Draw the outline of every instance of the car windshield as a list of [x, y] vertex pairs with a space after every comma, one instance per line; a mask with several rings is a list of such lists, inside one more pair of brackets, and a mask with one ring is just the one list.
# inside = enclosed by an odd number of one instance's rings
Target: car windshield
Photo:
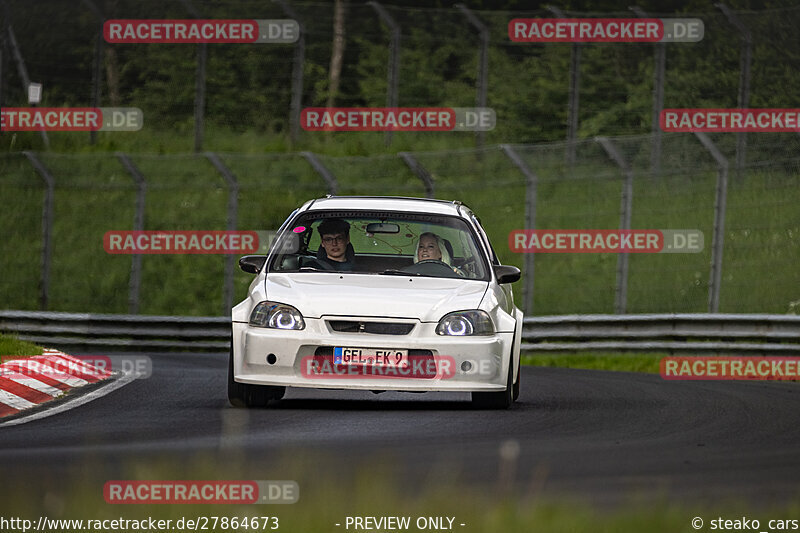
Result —
[[390, 276], [399, 275], [487, 280], [488, 276], [487, 263], [477, 243], [476, 236], [465, 221], [456, 217], [420, 213], [346, 212], [304, 212], [287, 226], [279, 237], [270, 260], [269, 272], [340, 272], [367, 273]]

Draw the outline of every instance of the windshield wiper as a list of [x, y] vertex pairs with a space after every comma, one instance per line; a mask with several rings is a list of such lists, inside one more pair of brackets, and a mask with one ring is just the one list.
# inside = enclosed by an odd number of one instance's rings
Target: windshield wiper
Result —
[[382, 275], [408, 276], [421, 276], [430, 277], [420, 273], [413, 273], [395, 269], [389, 269], [379, 273]]

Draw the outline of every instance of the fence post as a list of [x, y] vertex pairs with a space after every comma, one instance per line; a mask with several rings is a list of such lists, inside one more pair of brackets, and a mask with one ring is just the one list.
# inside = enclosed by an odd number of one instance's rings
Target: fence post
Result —
[[[401, 36], [400, 27], [392, 17], [378, 1], [371, 1], [367, 3], [377, 12], [379, 17], [389, 28], [391, 36], [389, 51], [387, 89], [387, 107], [393, 108], [398, 106], [399, 97], [398, 93], [399, 81], [399, 63], [400, 41]], [[385, 146], [391, 146], [393, 135], [393, 130], [387, 130], [385, 134]]]
[[[580, 43], [573, 43], [571, 47], [570, 66], [570, 74], [568, 96], [568, 117], [566, 162], [570, 169], [574, 166], [576, 158], [576, 144], [578, 125], [579, 93], [580, 85], [580, 75], [581, 47]], [[550, 5], [544, 7], [558, 18], [567, 18], [564, 12], [560, 9]]]
[[[235, 231], [237, 228], [238, 210], [238, 197], [240, 189], [236, 176], [219, 158], [214, 152], [206, 152], [205, 156], [223, 177], [227, 183], [229, 192], [228, 198], [227, 215], [227, 231]], [[231, 311], [233, 300], [233, 294], [234, 254], [228, 253], [225, 257], [223, 300], [223, 315], [228, 315]]]
[[727, 160], [706, 134], [701, 132], [695, 132], [694, 134], [717, 162], [718, 166], [714, 212], [714, 222], [711, 267], [709, 283], [708, 313], [718, 313], [719, 305], [725, 222], [729, 164]]
[[415, 175], [423, 182], [427, 198], [434, 198], [434, 181], [432, 176], [425, 167], [418, 162], [409, 152], [399, 152], [397, 155], [401, 158]]
[[[634, 173], [611, 140], [605, 137], [596, 137], [595, 139], [603, 148], [609, 156], [621, 169], [625, 178], [622, 189], [621, 196], [620, 219], [620, 229], [626, 231], [631, 229], [632, 202]], [[615, 314], [625, 314], [627, 309], [627, 293], [629, 269], [629, 253], [622, 252], [618, 254], [615, 299]]]
[[46, 186], [42, 212], [42, 248], [40, 294], [40, 307], [42, 311], [47, 310], [49, 298], [50, 270], [52, 253], [52, 232], [54, 201], [54, 193], [55, 181], [49, 170], [43, 165], [34, 152], [30, 151], [24, 151], [23, 153], [31, 164], [42, 178]]
[[6, 78], [4, 75], [4, 63], [3, 63], [5, 48], [5, 37], [4, 32], [0, 31], [0, 109], [2, 108], [3, 104], [4, 89]]
[[207, 43], [199, 43], [197, 51], [197, 64], [195, 90], [195, 97], [194, 114], [195, 118], [194, 129], [194, 151], [199, 153], [202, 149], [204, 138], [204, 114], [205, 108], [206, 86]]
[[328, 187], [329, 195], [336, 195], [338, 186], [335, 176], [330, 171], [318, 158], [314, 153], [308, 151], [304, 151], [299, 154], [306, 159], [312, 167], [323, 179]]
[[[479, 108], [485, 108], [487, 104], [488, 78], [488, 61], [489, 31], [487, 26], [481, 21], [463, 4], [456, 4], [455, 7], [459, 9], [473, 26], [479, 33], [481, 44], [479, 52], [476, 105]], [[476, 132], [476, 144], [479, 148], [483, 147], [485, 140], [485, 131], [480, 130]]]
[[[127, 155], [121, 152], [116, 152], [115, 155], [132, 178], [137, 188], [137, 196], [133, 227], [134, 231], [144, 231], [145, 199], [146, 201], [146, 181], [143, 175]], [[128, 305], [130, 314], [139, 314], [139, 300], [141, 281], [142, 259], [141, 253], [132, 254], [131, 263], [131, 272], [129, 280], [129, 290]]]
[[290, 139], [293, 144], [299, 140], [300, 118], [302, 103], [303, 81], [303, 74], [305, 51], [305, 40], [306, 30], [303, 22], [289, 3], [284, 0], [272, 0], [280, 5], [285, 13], [291, 18], [298, 22], [299, 30], [299, 38], [295, 45], [295, 49], [293, 61], [292, 82], [292, 91], [290, 105]]
[[[741, 33], [742, 41], [742, 48], [740, 54], [740, 67], [739, 86], [737, 100], [738, 108], [743, 109], [749, 106], [752, 49], [753, 42], [752, 33], [730, 9], [725, 5], [721, 3], [715, 3], [714, 6], [721, 10], [731, 24]], [[736, 137], [737, 141], [736, 146], [736, 162], [737, 176], [741, 178], [746, 159], [747, 141], [746, 132], [738, 132]]]
[[[499, 147], [526, 178], [525, 217], [525, 229], [536, 229], [535, 222], [536, 214], [537, 192], [538, 177], [510, 145], [504, 143]], [[523, 303], [522, 308], [525, 314], [529, 315], [533, 313], [534, 305], [533, 301], [535, 282], [535, 253], [525, 253], [523, 260]]]
[[[651, 158], [651, 171], [652, 177], [658, 177], [660, 174], [660, 165], [662, 142], [662, 132], [660, 126], [660, 113], [663, 109], [666, 47], [665, 43], [654, 43], [654, 65], [653, 88], [653, 103], [651, 133], [652, 137]], [[646, 12], [637, 6], [631, 6], [630, 8], [639, 18], [649, 18]]]
[[[202, 150], [204, 131], [204, 118], [206, 91], [207, 43], [198, 43], [197, 54], [197, 61], [195, 83], [194, 116], [194, 150], [196, 153]], [[201, 15], [195, 8], [190, 0], [179, 0], [185, 9], [196, 19], [202, 19]]]
[[6, 35], [4, 31], [0, 31], [0, 109], [4, 108], [3, 107], [3, 95], [5, 95], [5, 91], [6, 79], [3, 60], [3, 54], [5, 54], [6, 48]]
[[0, 21], [0, 108], [2, 108], [3, 102], [3, 97], [6, 91], [7, 82], [7, 78], [5, 75], [5, 65], [3, 60], [7, 57], [7, 51], [8, 47], [5, 28], [5, 14], [2, 12], [2, 18]]
[[[2, 3], [5, 19], [5, 31], [7, 38], [12, 50], [12, 53], [17, 63], [18, 71], [23, 87], [23, 91], [27, 98], [30, 82], [30, 80], [25, 62], [15, 37], [10, 21], [7, 5]], [[49, 137], [43, 126], [39, 131], [45, 146], [49, 151], [50, 147]]]
[[[95, 108], [100, 107], [101, 92], [100, 88], [102, 77], [102, 62], [104, 42], [103, 26], [105, 21], [105, 17], [96, 5], [93, 0], [82, 0], [83, 2], [95, 16], [99, 20], [100, 26], [98, 32], [95, 37], [94, 53], [93, 57], [92, 72], [91, 107]], [[94, 145], [96, 142], [97, 132], [93, 129], [90, 133], [90, 144]]]

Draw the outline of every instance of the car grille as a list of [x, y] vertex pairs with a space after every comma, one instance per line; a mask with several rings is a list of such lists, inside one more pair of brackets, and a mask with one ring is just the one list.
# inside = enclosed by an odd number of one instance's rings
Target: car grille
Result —
[[381, 334], [386, 335], [408, 335], [414, 328], [414, 323], [388, 322], [369, 322], [349, 320], [327, 320], [328, 323], [333, 330], [337, 332], [356, 333]]

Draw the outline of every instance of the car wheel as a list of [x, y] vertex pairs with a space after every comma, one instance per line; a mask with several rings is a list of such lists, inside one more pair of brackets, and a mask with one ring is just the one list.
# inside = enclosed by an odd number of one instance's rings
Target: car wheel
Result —
[[282, 398], [285, 393], [285, 387], [273, 386], [264, 386], [240, 383], [234, 381], [233, 358], [233, 347], [231, 346], [229, 357], [228, 374], [228, 398], [230, 403], [235, 407], [265, 407], [270, 400], [278, 400]]
[[519, 362], [518, 360], [517, 371], [517, 377], [516, 381], [513, 386], [513, 391], [512, 398], [513, 396], [513, 401], [517, 401], [519, 397], [520, 393], [521, 369], [521, 357]]
[[514, 385], [512, 382], [513, 378], [513, 358], [509, 363], [509, 368], [506, 383], [506, 388], [504, 391], [492, 392], [481, 392], [475, 391], [471, 393], [472, 405], [477, 408], [482, 409], [508, 409], [514, 401], [513, 393]]

